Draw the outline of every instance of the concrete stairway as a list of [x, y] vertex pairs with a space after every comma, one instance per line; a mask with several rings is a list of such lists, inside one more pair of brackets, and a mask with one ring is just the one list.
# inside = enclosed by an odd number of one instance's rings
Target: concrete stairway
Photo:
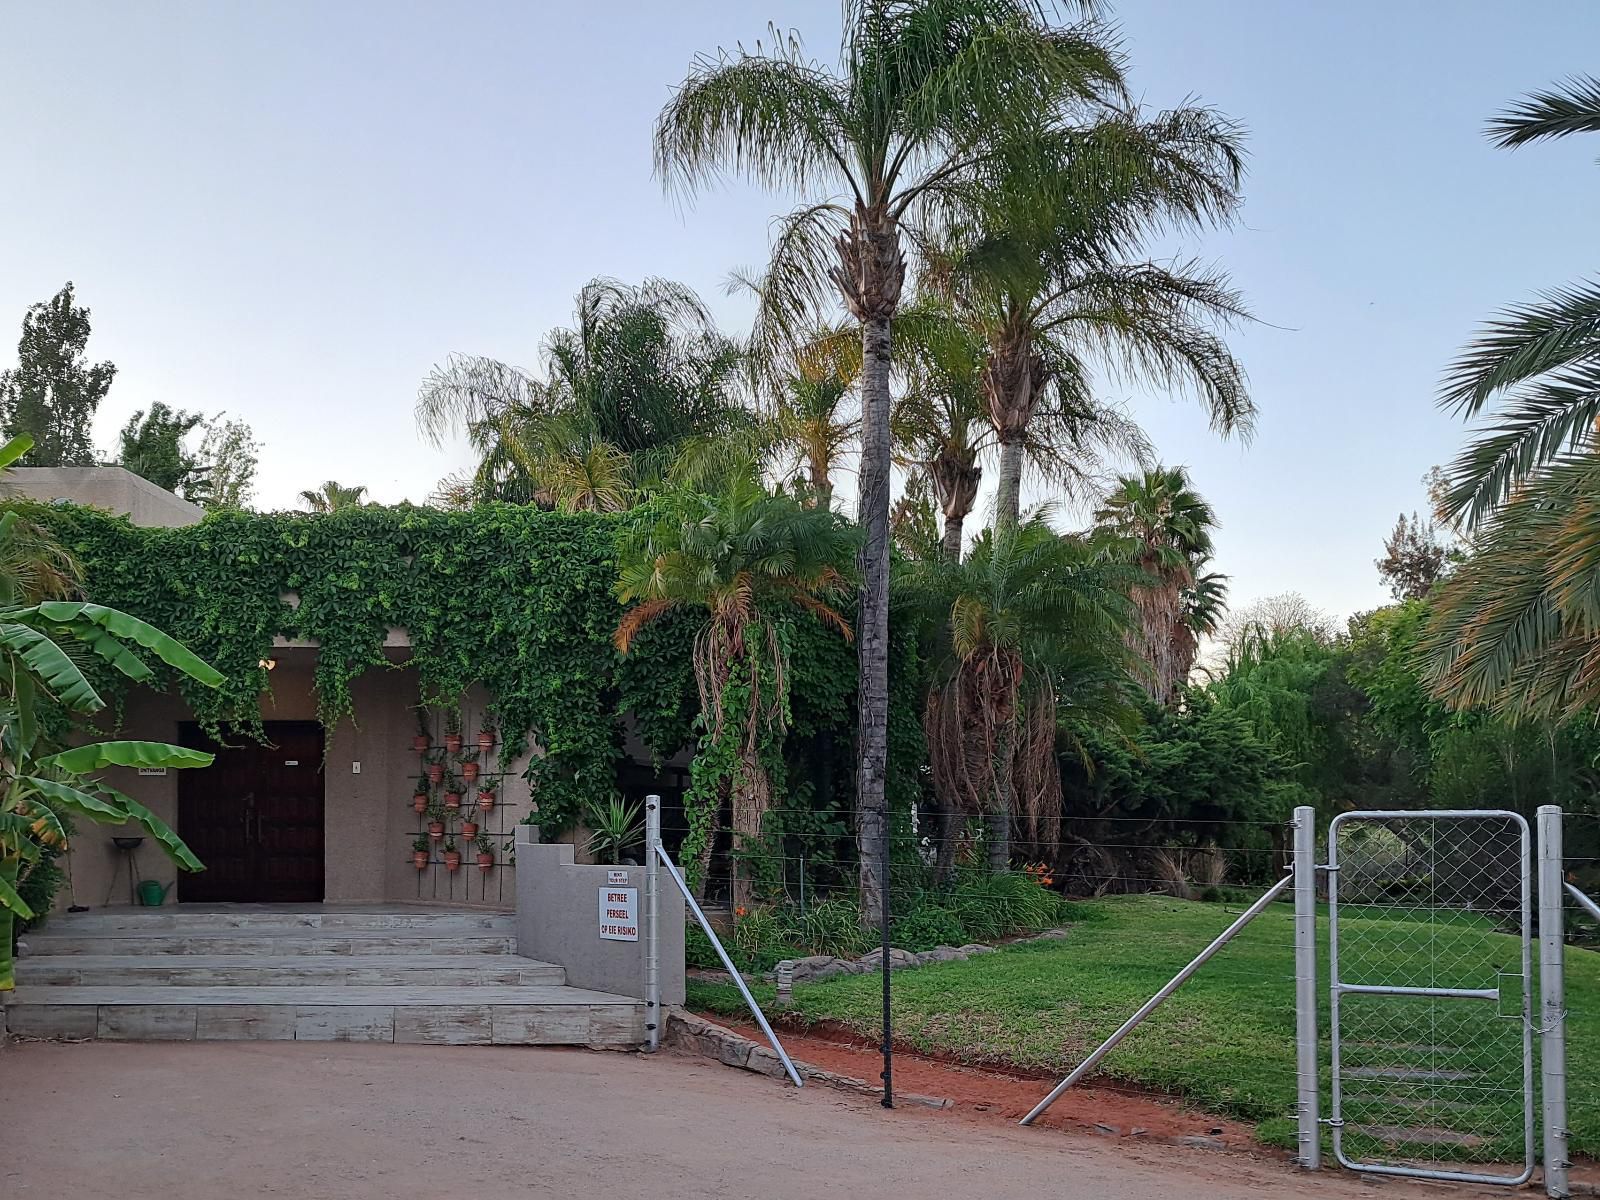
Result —
[[0, 1006], [5, 1031], [14, 1036], [151, 1040], [350, 1040], [428, 1043], [635, 1045], [643, 1041], [643, 1004], [635, 999], [566, 986], [563, 967], [517, 956], [511, 916], [478, 911], [414, 906], [222, 905], [110, 910], [58, 916], [25, 938], [16, 967], [17, 988]]

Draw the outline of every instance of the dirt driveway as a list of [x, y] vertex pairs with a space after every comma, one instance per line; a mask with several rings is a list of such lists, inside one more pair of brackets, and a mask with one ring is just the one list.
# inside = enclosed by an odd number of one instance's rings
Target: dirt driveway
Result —
[[1137, 1200], [1182, 1196], [1218, 1200], [1468, 1195], [1326, 1174], [1306, 1179], [1276, 1160], [1162, 1146], [1130, 1146], [1053, 1130], [1025, 1131], [911, 1107], [887, 1113], [871, 1101], [812, 1085], [800, 1093], [774, 1081], [690, 1058], [546, 1049], [263, 1042], [255, 1043], [85, 1044], [23, 1043], [0, 1047], [0, 1098], [6, 1126], [0, 1157], [0, 1195], [9, 1200], [240, 1200], [287, 1196], [300, 1200], [499, 1200], [556, 1197], [662, 1200], [675, 1197], [874, 1198]]

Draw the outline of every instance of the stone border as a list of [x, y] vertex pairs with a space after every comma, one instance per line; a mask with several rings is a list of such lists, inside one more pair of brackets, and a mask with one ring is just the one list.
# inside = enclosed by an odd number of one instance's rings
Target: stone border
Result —
[[[780, 962], [774, 970], [763, 977], [771, 981], [787, 968], [792, 983], [807, 983], [841, 975], [875, 973], [881, 970], [883, 950], [879, 947], [854, 960], [825, 956], [812, 956]], [[893, 947], [889, 952], [890, 970], [914, 969], [939, 963], [968, 960], [973, 957], [994, 953], [1000, 947], [973, 943], [958, 947], [942, 945], [929, 950], [916, 953]], [[1060, 940], [1070, 936], [1067, 929], [1057, 928], [1002, 943], [1006, 946], [1046, 940]]]
[[[782, 1062], [771, 1048], [681, 1008], [673, 1006], [667, 1013], [663, 1044], [740, 1069], [779, 1079], [788, 1078]], [[797, 1060], [793, 1063], [803, 1080], [874, 1098], [882, 1097], [881, 1088], [863, 1080], [828, 1071]], [[947, 1099], [896, 1091], [895, 1101], [938, 1109], [950, 1107], [953, 1102]]]

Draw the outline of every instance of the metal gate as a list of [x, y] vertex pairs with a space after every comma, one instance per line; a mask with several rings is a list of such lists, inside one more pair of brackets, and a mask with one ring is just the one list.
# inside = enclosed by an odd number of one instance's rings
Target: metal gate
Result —
[[[1517, 1185], [1531, 1179], [1535, 1161], [1531, 994], [1530, 835], [1526, 821], [1513, 811], [1487, 811], [1353, 812], [1336, 817], [1330, 828], [1328, 858], [1329, 948], [1331, 982], [1332, 1147], [1341, 1165], [1369, 1172], [1465, 1182]], [[1522, 1161], [1520, 1174], [1496, 1165]]]

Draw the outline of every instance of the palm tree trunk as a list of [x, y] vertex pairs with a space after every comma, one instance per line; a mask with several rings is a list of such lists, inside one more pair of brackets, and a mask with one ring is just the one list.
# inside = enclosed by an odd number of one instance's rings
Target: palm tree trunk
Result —
[[995, 506], [997, 528], [1007, 525], [1014, 527], [1020, 522], [1020, 493], [1024, 451], [1023, 442], [1019, 440], [1002, 442]]
[[1008, 871], [1010, 865], [1013, 804], [1014, 754], [1014, 731], [1015, 711], [1013, 707], [997, 731], [995, 750], [996, 757], [995, 770], [996, 792], [994, 809], [985, 815], [990, 869], [994, 872]]
[[748, 911], [754, 898], [754, 868], [750, 857], [760, 852], [762, 828], [770, 803], [770, 787], [768, 777], [757, 750], [752, 750], [741, 754], [739, 773], [732, 786], [731, 815], [733, 843], [730, 861], [732, 872], [731, 903], [736, 912], [740, 909]]
[[816, 507], [823, 509], [831, 509], [832, 487], [828, 463], [816, 456], [811, 456], [808, 469], [809, 482], [815, 497]]
[[963, 540], [964, 515], [947, 515], [944, 520], [944, 528], [942, 540], [942, 548], [944, 556], [950, 562], [960, 562]]
[[872, 315], [862, 322], [863, 358], [861, 381], [862, 421], [858, 519], [865, 534], [860, 560], [862, 578], [857, 636], [859, 661], [857, 814], [860, 904], [864, 920], [871, 920], [881, 908], [885, 883], [880, 874], [888, 836], [885, 785], [887, 763], [889, 546], [890, 534], [890, 404], [891, 322], [888, 316]]

